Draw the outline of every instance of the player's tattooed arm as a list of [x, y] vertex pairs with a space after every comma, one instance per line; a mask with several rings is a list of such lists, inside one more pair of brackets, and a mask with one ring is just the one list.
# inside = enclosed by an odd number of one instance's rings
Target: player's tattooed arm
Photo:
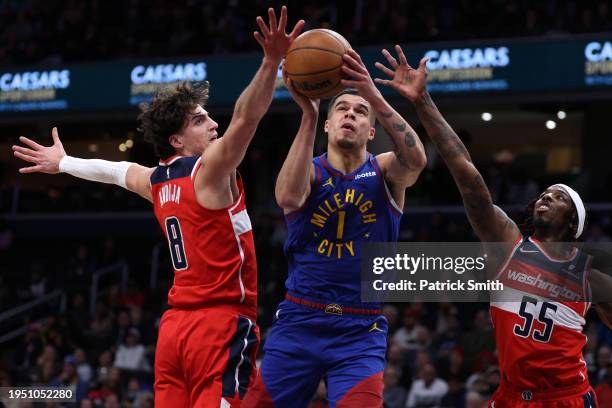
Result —
[[503, 210], [493, 204], [491, 195], [480, 172], [476, 169], [468, 152], [461, 140], [439, 111], [425, 88], [420, 95], [414, 99], [417, 114], [440, 155], [447, 165], [460, 191], [469, 220], [479, 238], [483, 241], [496, 242], [515, 242], [520, 235], [518, 227], [507, 215]]
[[381, 51], [391, 68], [378, 62], [374, 65], [383, 72], [389, 79], [376, 78], [375, 82], [392, 88], [414, 104], [420, 120], [437, 149], [449, 168], [461, 192], [468, 217], [475, 231], [482, 241], [495, 241], [514, 242], [520, 233], [517, 227], [502, 210], [493, 205], [492, 198], [481, 175], [475, 167], [467, 150], [459, 138], [438, 110], [427, 91], [427, 58], [421, 58], [417, 69], [412, 68], [408, 63], [405, 55], [400, 46], [396, 44], [395, 48], [399, 61], [386, 50]]
[[359, 54], [353, 50], [349, 50], [344, 56], [345, 64], [342, 69], [351, 79], [342, 80], [343, 85], [356, 88], [361, 96], [369, 102], [377, 119], [390, 136], [395, 148], [392, 155], [380, 155], [379, 160], [386, 179], [403, 190], [415, 182], [426, 163], [424, 148], [416, 133], [400, 114], [395, 111], [382, 95], [375, 85]]

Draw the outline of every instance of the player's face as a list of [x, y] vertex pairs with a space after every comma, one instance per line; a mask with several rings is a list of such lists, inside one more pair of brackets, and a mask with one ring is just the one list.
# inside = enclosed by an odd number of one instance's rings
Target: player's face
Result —
[[194, 111], [187, 116], [186, 123], [183, 131], [178, 135], [179, 139], [183, 146], [182, 154], [187, 156], [190, 155], [201, 155], [209, 145], [217, 139], [218, 135], [217, 131], [218, 123], [213, 120], [202, 106], [198, 105]]
[[328, 134], [329, 143], [345, 149], [363, 148], [369, 140], [373, 139], [375, 131], [370, 121], [372, 112], [370, 104], [361, 96], [349, 94], [344, 94], [337, 99], [332, 107], [325, 124], [325, 130]]
[[549, 187], [543, 192], [535, 203], [533, 213], [533, 218], [535, 223], [550, 225], [550, 224], [563, 225], [572, 213], [574, 211], [573, 204], [569, 195], [562, 190], [556, 187]]

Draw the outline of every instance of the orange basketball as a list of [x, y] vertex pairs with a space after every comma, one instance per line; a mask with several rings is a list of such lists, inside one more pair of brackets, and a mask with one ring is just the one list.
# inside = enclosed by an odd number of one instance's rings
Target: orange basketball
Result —
[[342, 57], [351, 46], [345, 38], [332, 30], [324, 29], [314, 29], [305, 32], [295, 39], [287, 53], [285, 61], [285, 70], [296, 91], [310, 98], [330, 98], [344, 88], [340, 81], [345, 76], [341, 69], [343, 62]]

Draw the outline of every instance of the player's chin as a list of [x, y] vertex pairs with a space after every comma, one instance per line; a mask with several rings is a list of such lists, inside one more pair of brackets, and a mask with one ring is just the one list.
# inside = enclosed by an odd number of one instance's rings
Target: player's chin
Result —
[[337, 141], [338, 148], [339, 147], [343, 149], [352, 149], [358, 146], [358, 143], [354, 140], [353, 140], [346, 138], [339, 138]]

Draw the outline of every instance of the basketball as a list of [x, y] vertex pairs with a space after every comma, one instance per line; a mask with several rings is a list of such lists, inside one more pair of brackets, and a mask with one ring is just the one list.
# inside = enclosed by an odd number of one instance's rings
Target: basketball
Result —
[[341, 69], [343, 62], [343, 56], [351, 46], [343, 36], [331, 30], [325, 29], [314, 29], [303, 33], [294, 41], [287, 53], [285, 61], [285, 69], [296, 91], [305, 96], [313, 99], [318, 98], [322, 99], [331, 97], [343, 89], [341, 79], [345, 76]]

